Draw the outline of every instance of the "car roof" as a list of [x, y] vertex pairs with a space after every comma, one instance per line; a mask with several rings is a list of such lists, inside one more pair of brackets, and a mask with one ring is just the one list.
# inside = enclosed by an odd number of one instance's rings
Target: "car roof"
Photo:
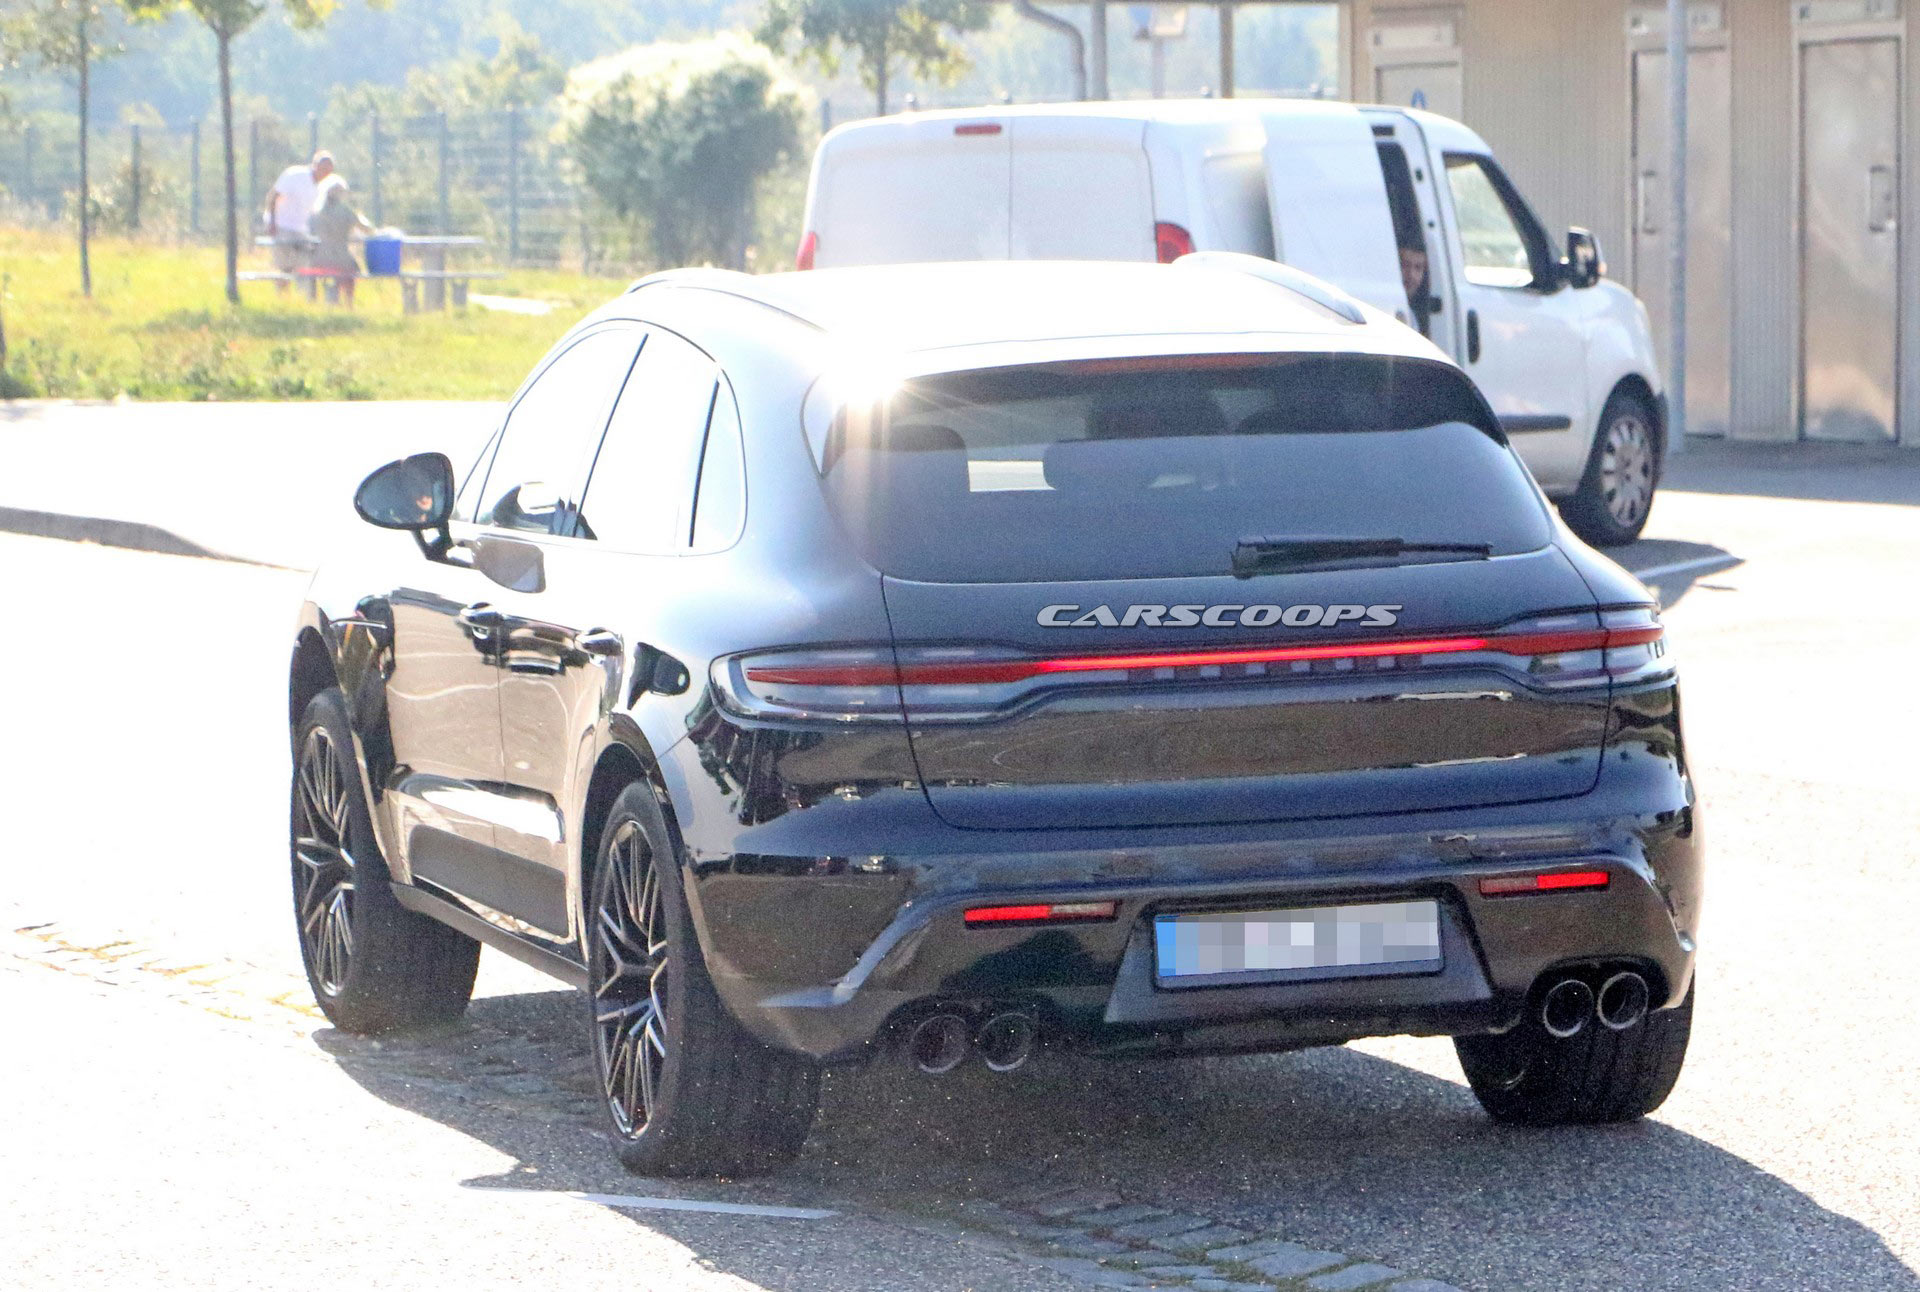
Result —
[[1254, 349], [1385, 353], [1424, 358], [1441, 357], [1424, 338], [1381, 312], [1359, 306], [1337, 290], [1299, 274], [1304, 290], [1259, 275], [1259, 267], [1290, 273], [1246, 256], [1249, 270], [1216, 263], [1162, 265], [1118, 262], [985, 261], [854, 267], [759, 275], [710, 270], [673, 271], [640, 281], [634, 291], [666, 286], [718, 292], [776, 310], [838, 339], [900, 353], [1096, 338], [1154, 339], [1158, 348], [1171, 338], [1191, 338], [1201, 349], [1218, 349], [1220, 338], [1245, 338]]

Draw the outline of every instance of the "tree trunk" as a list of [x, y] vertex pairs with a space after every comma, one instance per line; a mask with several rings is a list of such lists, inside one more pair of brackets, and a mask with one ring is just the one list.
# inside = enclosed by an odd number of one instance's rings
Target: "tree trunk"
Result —
[[225, 292], [230, 303], [238, 305], [240, 301], [237, 285], [238, 242], [235, 146], [233, 124], [230, 54], [231, 32], [217, 26], [214, 31], [216, 39], [223, 150], [225, 206]]
[[90, 244], [91, 230], [88, 137], [90, 122], [90, 41], [85, 14], [76, 23], [77, 47], [79, 141], [78, 139], [79, 198], [78, 248], [83, 295], [91, 297]]
[[880, 117], [888, 114], [888, 73], [889, 55], [887, 38], [884, 32], [878, 38], [873, 53], [871, 74], [876, 97], [876, 112]]

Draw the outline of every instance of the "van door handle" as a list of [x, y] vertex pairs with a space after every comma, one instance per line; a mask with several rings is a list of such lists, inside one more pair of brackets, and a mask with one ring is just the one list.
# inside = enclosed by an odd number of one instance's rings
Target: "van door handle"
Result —
[[1477, 310], [1469, 309], [1466, 317], [1467, 355], [1469, 363], [1477, 363], [1481, 355], [1481, 336]]

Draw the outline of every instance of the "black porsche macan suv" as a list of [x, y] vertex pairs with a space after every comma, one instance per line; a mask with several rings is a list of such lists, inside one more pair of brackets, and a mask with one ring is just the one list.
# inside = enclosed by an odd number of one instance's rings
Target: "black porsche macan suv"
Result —
[[293, 876], [300, 942], [318, 1001], [339, 1027], [378, 1032], [457, 1017], [485, 942], [581, 986], [610, 1123], [629, 1167], [649, 1173], [749, 1171], [797, 1153], [814, 1114], [819, 1066], [895, 1050], [932, 1073], [975, 1060], [1010, 1071], [1041, 1044], [1126, 1056], [1276, 1050], [1396, 1033], [1453, 1035], [1473, 1090], [1495, 1118], [1539, 1124], [1633, 1118], [1659, 1105], [1677, 1077], [1689, 1034], [1702, 856], [1672, 668], [1648, 591], [1561, 526], [1466, 378], [1413, 332], [1314, 284], [1210, 266], [966, 264], [751, 277], [703, 270], [649, 278], [573, 330], [535, 371], [464, 478], [434, 454], [375, 471], [355, 501], [364, 519], [397, 530], [316, 575], [291, 666]]

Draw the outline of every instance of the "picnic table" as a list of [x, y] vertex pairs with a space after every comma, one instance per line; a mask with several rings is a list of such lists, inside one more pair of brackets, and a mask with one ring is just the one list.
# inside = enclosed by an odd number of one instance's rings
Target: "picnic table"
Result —
[[[396, 237], [401, 244], [402, 264], [398, 274], [367, 274], [368, 277], [396, 277], [401, 284], [404, 311], [411, 314], [422, 308], [440, 310], [447, 307], [450, 291], [454, 307], [466, 306], [470, 281], [504, 277], [499, 270], [448, 269], [448, 255], [451, 250], [484, 247], [487, 239], [479, 235], [433, 234], [424, 235], [402, 234]], [[241, 278], [258, 281], [300, 281], [312, 297], [315, 278], [331, 276], [304, 270], [294, 274], [244, 273]], [[277, 240], [271, 236], [256, 236], [257, 247], [274, 248]], [[406, 269], [404, 257], [412, 249], [418, 268]], [[333, 298], [334, 285], [329, 283], [329, 300]]]

